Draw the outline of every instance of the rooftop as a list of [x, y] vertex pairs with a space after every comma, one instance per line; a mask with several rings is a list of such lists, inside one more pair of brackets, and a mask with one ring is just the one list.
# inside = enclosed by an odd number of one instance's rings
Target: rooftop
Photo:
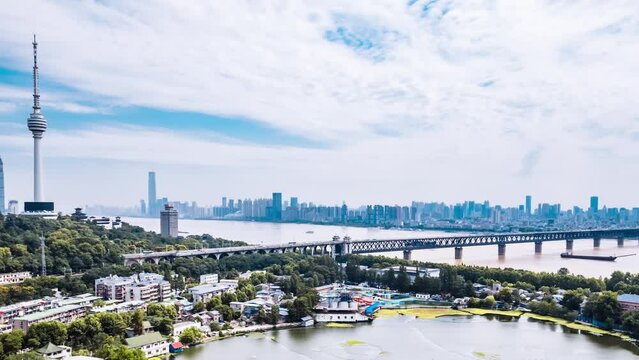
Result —
[[78, 305], [67, 305], [62, 307], [54, 308], [50, 309], [21, 316], [14, 319], [14, 320], [33, 321], [37, 321], [54, 315], [76, 310], [83, 308], [82, 306]]
[[133, 348], [139, 348], [143, 346], [159, 342], [166, 341], [166, 339], [158, 332], [151, 332], [146, 334], [134, 337], [128, 338], [126, 340], [128, 347]]
[[618, 301], [623, 302], [635, 303], [639, 303], [639, 295], [633, 294], [623, 294], [618, 296]]

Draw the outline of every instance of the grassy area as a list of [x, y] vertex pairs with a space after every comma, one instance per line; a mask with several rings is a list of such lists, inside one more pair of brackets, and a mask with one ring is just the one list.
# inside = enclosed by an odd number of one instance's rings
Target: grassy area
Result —
[[489, 309], [471, 308], [467, 308], [462, 311], [475, 315], [501, 315], [506, 316], [519, 317], [522, 315], [522, 311], [505, 311]]
[[568, 328], [577, 330], [584, 331], [595, 334], [604, 335], [608, 335], [618, 337], [625, 340], [630, 339], [630, 337], [624, 334], [617, 332], [604, 330], [596, 327], [578, 323], [568, 321], [563, 319], [531, 313], [525, 313], [523, 316], [542, 321], [552, 322], [553, 323], [564, 326]]
[[330, 322], [328, 323], [327, 323], [326, 327], [333, 328], [353, 328], [354, 326], [354, 325], [346, 323], [340, 323]]
[[381, 309], [377, 314], [377, 316], [382, 317], [391, 317], [400, 315], [413, 316], [418, 318], [431, 319], [436, 318], [442, 316], [450, 316], [469, 315], [468, 313], [458, 310], [447, 308], [410, 308], [408, 309]]

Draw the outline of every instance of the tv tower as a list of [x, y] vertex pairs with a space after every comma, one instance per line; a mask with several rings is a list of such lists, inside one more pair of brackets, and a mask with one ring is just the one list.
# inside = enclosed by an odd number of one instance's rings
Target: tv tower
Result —
[[34, 34], [33, 43], [33, 54], [34, 58], [33, 73], [33, 111], [30, 115], [27, 122], [29, 130], [32, 132], [34, 141], [34, 202], [39, 203], [44, 201], [43, 186], [42, 158], [40, 152], [40, 145], [43, 135], [47, 128], [47, 122], [42, 113], [41, 113], [39, 89], [39, 77], [37, 59], [37, 44], [36, 37]]

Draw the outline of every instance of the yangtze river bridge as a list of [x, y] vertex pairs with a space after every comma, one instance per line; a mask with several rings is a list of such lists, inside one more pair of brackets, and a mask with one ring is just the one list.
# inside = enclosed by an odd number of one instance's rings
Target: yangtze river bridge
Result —
[[125, 265], [141, 264], [148, 260], [157, 263], [163, 260], [171, 260], [182, 257], [212, 257], [219, 259], [226, 256], [258, 253], [265, 254], [272, 253], [295, 252], [313, 255], [329, 254], [333, 255], [364, 254], [402, 251], [405, 259], [410, 259], [412, 250], [447, 248], [455, 248], [455, 259], [461, 259], [463, 247], [496, 245], [498, 249], [498, 255], [505, 255], [506, 244], [535, 243], [535, 253], [541, 253], [543, 242], [566, 240], [566, 250], [572, 250], [574, 240], [593, 239], [593, 247], [599, 247], [602, 239], [616, 239], [619, 246], [623, 246], [625, 238], [639, 238], [639, 228], [622, 228], [620, 229], [599, 229], [518, 233], [498, 233], [492, 234], [405, 238], [401, 239], [368, 239], [358, 240], [350, 239], [347, 235], [343, 238], [336, 236], [329, 240], [306, 242], [291, 242], [282, 244], [254, 245], [236, 247], [208, 248], [193, 250], [147, 251], [124, 255]]

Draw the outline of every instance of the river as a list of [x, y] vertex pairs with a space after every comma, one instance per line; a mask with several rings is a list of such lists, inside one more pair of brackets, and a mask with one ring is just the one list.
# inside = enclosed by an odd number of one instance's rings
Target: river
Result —
[[199, 345], [176, 357], [180, 360], [236, 359], [276, 359], [280, 360], [313, 359], [321, 360], [338, 359], [382, 359], [386, 360], [395, 359], [407, 360], [412, 359], [482, 359], [495, 360], [518, 359], [522, 360], [535, 359], [603, 359], [607, 360], [636, 358], [639, 352], [635, 346], [615, 338], [580, 334], [576, 331], [526, 318], [517, 319], [480, 316], [466, 317], [442, 317], [435, 319], [416, 319], [412, 317], [405, 316], [393, 318], [378, 318], [371, 324], [360, 324], [353, 328], [305, 328], [257, 333]]
[[[413, 250], [412, 259], [442, 263], [476, 265], [496, 267], [508, 267], [540, 271], [554, 272], [563, 266], [573, 273], [596, 277], [606, 277], [616, 270], [639, 273], [639, 256], [634, 256], [619, 258], [614, 262], [597, 261], [573, 259], [563, 259], [558, 255], [565, 250], [565, 241], [543, 242], [542, 254], [534, 254], [534, 243], [507, 245], [506, 256], [497, 257], [497, 246], [480, 246], [464, 248], [463, 259], [459, 261], [454, 260], [454, 249]], [[453, 234], [441, 231], [417, 231], [358, 227], [300, 224], [232, 221], [179, 219], [179, 231], [191, 234], [207, 234], [231, 240], [238, 240], [253, 244], [271, 244], [331, 239], [333, 235], [343, 236], [348, 235], [353, 239], [372, 239], [439, 236]], [[594, 249], [591, 240], [574, 240], [574, 254], [617, 255], [639, 253], [639, 244], [637, 240], [626, 240], [624, 247], [618, 248], [615, 239], [602, 239], [600, 249]], [[159, 232], [159, 219], [147, 218], [122, 218], [125, 222], [142, 227], [147, 230]], [[390, 252], [382, 255], [399, 257], [403, 254]]]

